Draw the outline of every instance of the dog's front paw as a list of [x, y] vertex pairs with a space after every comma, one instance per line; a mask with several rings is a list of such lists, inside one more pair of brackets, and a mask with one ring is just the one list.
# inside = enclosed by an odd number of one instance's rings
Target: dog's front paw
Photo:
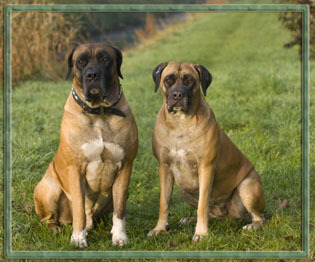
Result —
[[261, 228], [263, 222], [253, 222], [253, 223], [245, 225], [242, 229], [244, 230], [248, 230], [257, 229]]
[[75, 246], [81, 248], [86, 248], [88, 246], [86, 236], [87, 236], [87, 232], [85, 228], [84, 230], [77, 233], [75, 232], [72, 233], [71, 238], [71, 243]]
[[197, 221], [197, 223], [194, 235], [192, 239], [193, 242], [200, 242], [202, 239], [203, 238], [207, 236], [208, 234], [208, 230], [207, 223], [203, 223], [199, 222], [199, 224]]
[[166, 231], [169, 231], [169, 227], [167, 224], [166, 227], [163, 227], [157, 226], [148, 233], [147, 236], [150, 237], [157, 236], [168, 232]]
[[126, 226], [126, 219], [124, 216], [121, 220], [121, 218], [118, 218], [114, 213], [113, 218], [113, 225], [111, 230], [112, 238], [112, 245], [117, 246], [122, 246], [128, 243], [128, 241], [125, 228]]
[[111, 232], [112, 234], [112, 245], [117, 246], [122, 246], [128, 243], [128, 239], [126, 233], [124, 232]]
[[192, 239], [193, 242], [199, 242], [206, 236], [201, 235], [197, 235], [195, 234]]

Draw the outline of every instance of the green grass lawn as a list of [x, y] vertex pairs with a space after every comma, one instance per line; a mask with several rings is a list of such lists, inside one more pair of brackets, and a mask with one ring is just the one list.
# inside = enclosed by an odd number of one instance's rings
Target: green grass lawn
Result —
[[[277, 14], [267, 13], [210, 13], [198, 16], [180, 30], [165, 34], [157, 41], [125, 52], [122, 70], [124, 77], [122, 84], [124, 91], [135, 117], [139, 131], [139, 151], [134, 163], [127, 207], [127, 233], [131, 243], [121, 248], [111, 246], [111, 220], [99, 223], [89, 234], [87, 251], [100, 250], [104, 251], [113, 250], [154, 250], [185, 251], [196, 250], [219, 251], [301, 251], [301, 109], [300, 64], [296, 49], [282, 49], [283, 45], [290, 37], [288, 32], [283, 29], [277, 18]], [[170, 230], [168, 234], [155, 238], [147, 238], [146, 234], [154, 227], [158, 217], [159, 201], [159, 184], [157, 172], [157, 162], [153, 156], [151, 146], [151, 136], [157, 112], [161, 106], [162, 100], [160, 93], [155, 94], [151, 74], [154, 67], [163, 61], [188, 61], [204, 65], [212, 73], [213, 81], [207, 92], [207, 100], [214, 112], [218, 122], [230, 138], [248, 157], [261, 175], [263, 183], [267, 205], [265, 214], [266, 222], [261, 230], [249, 232], [241, 230], [243, 223], [229, 218], [221, 220], [209, 219], [209, 235], [199, 243], [192, 243], [191, 239], [194, 231], [194, 222], [179, 230], [177, 223], [184, 216], [196, 215], [195, 210], [183, 202], [176, 186], [171, 203]], [[61, 251], [78, 250], [70, 245], [71, 226], [64, 226], [60, 234], [53, 234], [34, 212], [33, 189], [39, 181], [57, 150], [59, 139], [59, 130], [65, 102], [71, 88], [71, 82], [49, 83], [45, 82], [29, 82], [13, 90], [12, 102], [12, 251], [30, 250], [34, 251], [53, 250]], [[289, 198], [289, 206], [280, 212], [276, 212], [280, 202]], [[314, 156], [311, 160], [312, 173], [314, 168]], [[315, 215], [312, 210], [311, 220], [313, 224]]]

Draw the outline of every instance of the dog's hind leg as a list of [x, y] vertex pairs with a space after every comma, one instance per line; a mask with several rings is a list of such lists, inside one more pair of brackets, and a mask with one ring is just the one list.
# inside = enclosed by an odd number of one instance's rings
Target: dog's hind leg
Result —
[[71, 216], [71, 211], [69, 207], [69, 202], [59, 185], [55, 181], [50, 174], [51, 174], [50, 166], [45, 175], [42, 179], [37, 185], [34, 190], [34, 194], [35, 210], [38, 215], [42, 218], [41, 222], [47, 221], [48, 227], [54, 230], [59, 230], [59, 216], [61, 216], [63, 221], [61, 222], [67, 222]]
[[255, 228], [260, 228], [265, 219], [263, 214], [265, 206], [265, 202], [264, 195], [260, 178], [256, 171], [253, 169], [248, 176], [244, 178], [242, 182], [238, 185], [231, 198], [227, 205], [227, 208], [230, 215], [235, 218], [240, 218], [246, 221], [249, 217], [248, 214], [250, 214], [252, 220], [250, 224], [244, 226], [243, 229], [247, 230]]
[[72, 208], [71, 203], [64, 192], [61, 193], [58, 206], [59, 207], [58, 212], [58, 218], [59, 222], [64, 223], [72, 223]]

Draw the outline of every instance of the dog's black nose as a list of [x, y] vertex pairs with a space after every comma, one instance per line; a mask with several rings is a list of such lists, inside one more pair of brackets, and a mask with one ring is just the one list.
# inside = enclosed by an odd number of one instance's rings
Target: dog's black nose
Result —
[[180, 90], [173, 90], [171, 93], [171, 97], [175, 100], [181, 100], [184, 96], [184, 91]]
[[85, 76], [87, 80], [92, 81], [98, 80], [100, 77], [101, 73], [98, 69], [92, 68], [90, 69], [89, 69], [85, 72]]

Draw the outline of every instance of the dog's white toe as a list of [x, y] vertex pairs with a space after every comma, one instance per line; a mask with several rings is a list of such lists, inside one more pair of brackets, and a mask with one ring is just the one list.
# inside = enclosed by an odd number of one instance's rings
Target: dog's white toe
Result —
[[262, 224], [262, 222], [254, 222], [250, 224], [248, 224], [242, 227], [243, 230], [248, 230], [257, 229], [261, 228]]
[[88, 246], [86, 236], [87, 236], [87, 232], [85, 228], [84, 230], [77, 233], [75, 232], [72, 233], [71, 238], [71, 243], [75, 246], [81, 248], [86, 248]]
[[112, 245], [117, 246], [122, 246], [128, 243], [128, 239], [126, 233], [122, 232], [115, 234], [112, 235]]
[[122, 246], [128, 243], [128, 241], [125, 228], [126, 226], [126, 221], [125, 216], [123, 219], [119, 219], [116, 215], [113, 215], [113, 226], [111, 230], [112, 238], [112, 244], [115, 246]]
[[202, 240], [203, 236], [198, 235], [194, 235], [192, 239], [193, 242], [200, 242]]

